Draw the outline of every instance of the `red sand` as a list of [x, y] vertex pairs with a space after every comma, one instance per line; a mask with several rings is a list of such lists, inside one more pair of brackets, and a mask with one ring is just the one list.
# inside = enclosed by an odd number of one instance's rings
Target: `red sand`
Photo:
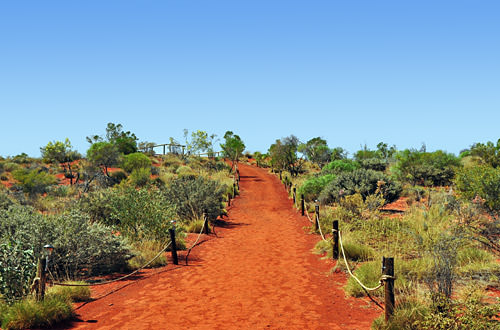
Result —
[[365, 299], [346, 298], [342, 288], [347, 278], [341, 273], [328, 274], [333, 265], [331, 261], [321, 260], [310, 252], [319, 236], [306, 234], [305, 227], [310, 225], [306, 218], [302, 217], [293, 209], [282, 184], [265, 170], [246, 165], [240, 165], [242, 195], [233, 200], [225, 227], [216, 227], [217, 236], [202, 237], [200, 245], [194, 248], [190, 256], [189, 266], [185, 266], [181, 251], [180, 266], [169, 265], [160, 269], [146, 271], [133, 280], [93, 288], [93, 296], [98, 297], [115, 289], [119, 290], [95, 301], [83, 305], [76, 310], [77, 319], [69, 324], [61, 325], [58, 329], [264, 329], [369, 329], [373, 320], [382, 312]]

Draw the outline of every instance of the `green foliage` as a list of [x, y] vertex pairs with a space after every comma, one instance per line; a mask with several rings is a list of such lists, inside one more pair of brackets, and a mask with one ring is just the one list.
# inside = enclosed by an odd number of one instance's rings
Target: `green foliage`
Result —
[[[138, 269], [155, 258], [158, 254], [160, 250], [161, 252], [165, 247], [165, 243], [153, 240], [146, 239], [134, 243], [133, 245], [134, 257], [128, 261], [128, 265], [131, 270], [135, 270]], [[164, 266], [168, 263], [165, 255], [163, 253], [151, 262], [146, 268], [152, 268]]]
[[129, 173], [130, 173], [134, 170], [145, 168], [150, 168], [152, 164], [151, 160], [149, 157], [142, 153], [133, 153], [126, 155], [123, 157], [122, 168]]
[[118, 164], [120, 159], [120, 154], [118, 148], [113, 143], [107, 142], [97, 142], [93, 143], [87, 151], [87, 160], [93, 165], [102, 167], [105, 174], [109, 176], [108, 168]]
[[33, 195], [46, 192], [48, 187], [57, 183], [57, 179], [52, 175], [48, 173], [42, 169], [35, 169], [31, 170], [22, 168], [13, 172], [13, 177], [18, 181], [22, 188], [24, 192]]
[[475, 167], [465, 168], [459, 171], [454, 182], [457, 189], [462, 197], [468, 200], [472, 200], [477, 197], [481, 198], [484, 206], [491, 212], [500, 212], [500, 168], [493, 168], [489, 166], [477, 166]]
[[322, 167], [330, 160], [331, 155], [331, 151], [327, 144], [327, 141], [319, 137], [316, 137], [311, 139], [305, 143], [299, 144], [298, 151], [304, 154], [308, 160]]
[[7, 302], [11, 302], [24, 297], [29, 293], [30, 285], [30, 281], [33, 277], [35, 269], [34, 259], [32, 250], [26, 250], [18, 243], [14, 241], [3, 241], [5, 242], [0, 244], [0, 293]]
[[193, 220], [200, 219], [206, 209], [208, 213], [209, 219], [215, 219], [222, 213], [222, 202], [224, 198], [226, 187], [215, 181], [201, 176], [197, 177], [183, 176], [173, 180], [169, 186], [165, 187], [165, 198], [170, 201], [175, 205], [176, 211], [180, 219]]
[[3, 166], [5, 172], [13, 172], [21, 168], [22, 167], [18, 164], [14, 162], [5, 162]]
[[293, 176], [297, 176], [301, 171], [304, 163], [303, 159], [299, 159], [297, 155], [298, 149], [300, 142], [296, 136], [290, 135], [277, 141], [269, 147], [268, 153], [271, 159], [271, 165], [276, 168], [280, 170], [286, 170]]
[[213, 154], [214, 150], [213, 149], [213, 142], [216, 137], [215, 134], [208, 135], [207, 131], [202, 131], [198, 130], [191, 133], [191, 140], [187, 142], [188, 130], [184, 129], [184, 135], [186, 140], [187, 148], [188, 152], [192, 154], [204, 153]]
[[476, 143], [471, 146], [470, 151], [470, 155], [479, 157], [484, 163], [493, 167], [496, 168], [500, 166], [500, 138], [495, 145], [492, 141], [488, 141], [486, 144], [480, 143]]
[[0, 210], [0, 242], [5, 243], [15, 241], [22, 250], [32, 250], [35, 258], [41, 256], [43, 245], [50, 243], [55, 246], [55, 251], [51, 258], [51, 266], [54, 273], [69, 278], [77, 277], [85, 273], [100, 273], [121, 267], [129, 256], [129, 251], [122, 237], [113, 235], [110, 228], [97, 223], [91, 224], [87, 216], [77, 211], [73, 211], [58, 215], [44, 216], [29, 207], [15, 205], [6, 210]]
[[4, 210], [8, 209], [11, 205], [15, 204], [15, 201], [5, 192], [1, 190], [0, 191], [0, 209], [4, 209]]
[[407, 330], [424, 329], [417, 326], [429, 313], [429, 308], [424, 304], [426, 303], [415, 298], [405, 298], [398, 300], [398, 301], [395, 307], [394, 313], [391, 318], [386, 324], [384, 316], [383, 314], [373, 322], [372, 327], [373, 330]]
[[338, 160], [346, 159], [348, 154], [348, 152], [344, 149], [341, 147], [336, 147], [331, 150], [331, 154], [330, 158], [332, 162]]
[[245, 145], [239, 136], [235, 134], [231, 131], [226, 131], [224, 137], [225, 143], [220, 145], [223, 151], [224, 155], [232, 161], [234, 167], [234, 164], [242, 154], [245, 149]]
[[151, 168], [149, 167], [147, 168], [142, 168], [134, 169], [129, 177], [130, 183], [134, 186], [139, 187], [143, 187], [147, 185], [150, 181], [151, 172]]
[[385, 159], [375, 158], [367, 158], [365, 159], [361, 159], [359, 162], [362, 168], [369, 169], [377, 171], [385, 171], [388, 165], [387, 161]]
[[46, 295], [49, 299], [50, 297], [55, 296], [60, 297], [68, 301], [79, 302], [85, 302], [91, 300], [91, 291], [89, 286], [86, 286], [87, 283], [82, 281], [64, 281], [63, 284], [74, 285], [78, 286], [61, 286], [57, 285], [48, 288]]
[[389, 177], [382, 173], [377, 171], [362, 169], [358, 169], [351, 172], [345, 172], [341, 173], [331, 182], [324, 188], [319, 197], [320, 201], [325, 204], [340, 200], [341, 197], [358, 193], [362, 195], [364, 199], [369, 195], [380, 192], [385, 200], [389, 202], [396, 200], [401, 191], [400, 185], [390, 179]]
[[[204, 227], [205, 223], [204, 219], [200, 219], [192, 221], [190, 223], [186, 225], [186, 232], [193, 233], [200, 233]], [[209, 227], [209, 233], [210, 231], [210, 225]]]
[[[364, 263], [353, 272], [359, 280], [364, 284], [369, 287], [373, 287], [378, 286], [381, 275], [381, 268], [379, 262], [372, 261]], [[365, 292], [361, 286], [350, 276], [344, 288], [347, 294], [356, 297], [360, 297], [365, 295]]]
[[81, 201], [80, 208], [83, 212], [88, 213], [92, 220], [114, 227], [123, 235], [135, 241], [146, 239], [164, 241], [168, 238], [169, 219], [174, 219], [175, 215], [174, 207], [171, 200], [159, 190], [154, 188], [150, 189], [145, 188], [137, 189], [134, 187], [124, 187], [120, 189], [109, 189], [91, 193]]
[[396, 154], [397, 163], [393, 168], [394, 173], [398, 179], [404, 182], [408, 182], [412, 184], [441, 186], [450, 184], [454, 177], [456, 169], [461, 165], [459, 159], [452, 154], [440, 150], [433, 152], [427, 152], [423, 150], [411, 150], [407, 149]]
[[339, 160], [335, 160], [329, 163], [325, 166], [323, 167], [322, 172], [322, 173], [329, 174], [327, 173], [335, 174], [339, 174], [343, 172], [351, 172], [360, 167], [359, 163], [349, 159], [343, 159]]
[[308, 201], [316, 200], [321, 192], [329, 183], [335, 179], [335, 175], [331, 174], [327, 174], [325, 175], [312, 177], [307, 180], [299, 187], [298, 192], [298, 196], [304, 193], [304, 198]]
[[120, 124], [108, 123], [106, 129], [106, 137], [105, 141], [101, 136], [96, 135], [92, 136], [86, 138], [90, 144], [94, 144], [102, 142], [107, 142], [115, 146], [116, 150], [119, 154], [127, 155], [138, 151], [137, 142], [137, 138], [134, 134], [129, 131], [123, 131], [123, 126]]
[[47, 296], [44, 300], [37, 302], [31, 299], [21, 301], [16, 303], [11, 306], [3, 313], [1, 327], [6, 330], [25, 329], [30, 329], [44, 327], [49, 327], [60, 321], [70, 318], [73, 314], [73, 308], [72, 303], [63, 297], [57, 296]]

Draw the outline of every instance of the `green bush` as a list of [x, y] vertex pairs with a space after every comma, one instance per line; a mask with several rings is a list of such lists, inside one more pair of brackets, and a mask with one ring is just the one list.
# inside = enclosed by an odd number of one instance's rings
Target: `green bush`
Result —
[[35, 270], [34, 258], [32, 250], [25, 250], [19, 243], [12, 241], [8, 241], [8, 242], [0, 244], [0, 293], [6, 301], [10, 302], [24, 297], [29, 293], [30, 285], [30, 281], [33, 277]]
[[343, 172], [351, 172], [359, 168], [361, 168], [360, 167], [359, 163], [349, 159], [341, 159], [339, 160], [335, 160], [329, 163], [323, 167], [322, 172], [322, 173], [327, 174], [339, 174]]
[[361, 159], [359, 162], [362, 168], [369, 169], [377, 171], [385, 171], [388, 165], [387, 160], [378, 158], [369, 158], [365, 159]]
[[407, 330], [424, 329], [417, 326], [429, 315], [429, 309], [423, 302], [413, 298], [406, 298], [398, 300], [394, 310], [394, 313], [388, 322], [384, 321], [386, 316], [382, 315], [373, 322], [372, 327], [373, 330]]
[[[367, 262], [363, 264], [353, 272], [360, 281], [365, 285], [369, 287], [376, 287], [379, 283], [381, 276], [381, 268], [379, 262], [371, 261], [373, 262]], [[344, 288], [347, 294], [351, 296], [358, 297], [365, 296], [366, 294], [362, 287], [356, 282], [354, 278], [350, 277], [349, 278]], [[377, 295], [381, 295], [379, 291], [372, 292]]]
[[321, 192], [326, 186], [329, 183], [335, 179], [335, 175], [331, 174], [327, 174], [325, 175], [313, 177], [307, 180], [299, 187], [298, 192], [297, 191], [299, 197], [303, 194], [306, 201], [312, 201], [316, 200]]
[[131, 174], [129, 178], [131, 184], [137, 187], [143, 187], [147, 185], [150, 181], [151, 172], [151, 168], [147, 168], [142, 168], [134, 169]]
[[449, 185], [452, 181], [454, 177], [456, 169], [461, 166], [460, 159], [454, 155], [440, 150], [433, 152], [429, 152], [407, 149], [396, 154], [397, 163], [391, 169], [399, 180], [410, 183], [414, 185], [416, 184], [428, 186], [440, 186]]
[[138, 152], [139, 153], [133, 153], [126, 155], [123, 157], [122, 168], [129, 173], [130, 173], [134, 170], [136, 170], [146, 168], [150, 168], [152, 164], [151, 160], [149, 157], [142, 153]]
[[46, 295], [47, 299], [49, 297], [55, 296], [63, 298], [68, 301], [79, 302], [86, 302], [91, 300], [91, 293], [90, 286], [88, 286], [86, 282], [80, 281], [64, 281], [63, 284], [74, 285], [78, 286], [61, 286], [57, 285], [48, 288]]
[[0, 242], [5, 243], [11, 241], [18, 242], [20, 250], [33, 250], [33, 257], [36, 258], [42, 255], [42, 247], [49, 242], [56, 248], [51, 258], [51, 268], [54, 274], [68, 278], [73, 278], [88, 274], [108, 272], [124, 266], [126, 261], [129, 257], [129, 250], [122, 236], [113, 235], [111, 228], [98, 223], [90, 223], [88, 216], [75, 210], [58, 215], [45, 216], [38, 213], [33, 208], [15, 205], [6, 210], [0, 210]]
[[5, 210], [9, 208], [9, 206], [13, 205], [15, 203], [13, 199], [5, 192], [1, 190], [0, 191], [0, 209], [5, 209]]
[[64, 297], [54, 296], [49, 296], [39, 302], [30, 299], [18, 302], [9, 307], [2, 315], [2, 329], [8, 330], [37, 328], [42, 327], [48, 327], [56, 323], [69, 318], [73, 316], [73, 309], [71, 301], [66, 300]]
[[112, 172], [110, 175], [112, 179], [116, 181], [117, 183], [121, 183], [123, 180], [127, 179], [128, 176], [127, 175], [124, 171], [119, 170], [119, 171]]
[[128, 261], [128, 265], [131, 270], [136, 270], [143, 266], [147, 263], [154, 260], [149, 264], [147, 268], [151, 268], [164, 266], [167, 264], [167, 260], [165, 254], [162, 254], [155, 259], [154, 258], [158, 255], [159, 251], [163, 250], [166, 244], [157, 241], [149, 240], [145, 240], [137, 242], [133, 243], [133, 248], [135, 256]]
[[136, 241], [144, 239], [157, 240], [161, 241], [168, 238], [169, 219], [175, 219], [175, 206], [171, 200], [161, 191], [155, 188], [148, 189], [144, 188], [138, 189], [134, 187], [125, 187], [118, 189], [109, 189], [90, 193], [87, 197], [82, 198], [79, 207], [81, 211], [87, 213], [93, 220], [115, 228], [123, 235]]
[[19, 169], [13, 172], [13, 176], [20, 184], [23, 189], [23, 191], [31, 195], [46, 192], [48, 187], [57, 183], [57, 179], [52, 175], [42, 170], [35, 169], [33, 170], [23, 169]]
[[471, 201], [477, 197], [481, 198], [484, 205], [489, 211], [498, 212], [500, 211], [500, 168], [495, 168], [488, 166], [476, 166], [478, 167], [465, 168], [459, 171], [454, 182], [461, 196]]
[[388, 203], [398, 198], [401, 191], [400, 185], [381, 172], [363, 169], [358, 169], [351, 172], [345, 172], [340, 174], [324, 188], [319, 197], [320, 201], [325, 204], [339, 201], [342, 197], [359, 193], [364, 198], [379, 191]]
[[4, 170], [7, 172], [13, 172], [21, 168], [21, 166], [16, 163], [12, 162], [5, 162], [4, 165]]
[[195, 220], [201, 218], [205, 210], [208, 212], [209, 219], [216, 219], [221, 213], [223, 209], [222, 203], [224, 199], [226, 187], [213, 180], [203, 177], [198, 177], [182, 176], [173, 180], [169, 186], [165, 187], [165, 197], [175, 205], [176, 211], [180, 219], [184, 219]]

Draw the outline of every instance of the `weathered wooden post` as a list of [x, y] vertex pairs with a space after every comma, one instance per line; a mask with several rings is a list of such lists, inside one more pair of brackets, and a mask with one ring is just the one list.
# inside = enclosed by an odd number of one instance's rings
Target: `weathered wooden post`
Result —
[[38, 258], [37, 269], [37, 275], [38, 283], [35, 284], [36, 296], [36, 301], [40, 301], [44, 299], [45, 292], [46, 278], [46, 258]]
[[315, 230], [317, 231], [319, 228], [319, 204], [316, 203], [315, 208]]
[[226, 206], [230, 206], [231, 204], [231, 195], [229, 192], [227, 195], [228, 205]]
[[385, 286], [385, 320], [388, 321], [393, 314], [395, 305], [394, 286], [394, 258], [390, 257], [383, 257], [382, 272], [384, 276]]
[[233, 199], [236, 195], [236, 183], [233, 183]]
[[169, 230], [170, 235], [171, 239], [171, 254], [173, 262], [176, 265], [178, 265], [178, 260], [176, 243], [175, 236], [175, 223], [176, 222], [172, 221], [173, 225]]
[[293, 203], [295, 207], [296, 201], [296, 187], [293, 187]]
[[338, 220], [334, 220], [332, 226], [333, 247], [332, 256], [333, 259], [338, 259], [339, 255], [339, 222]]
[[301, 215], [304, 216], [305, 214], [305, 205], [304, 194], [301, 194]]
[[282, 170], [280, 170], [279, 173], [280, 177], [280, 181], [282, 181]]
[[204, 232], [207, 236], [209, 234], [209, 230], [208, 217], [208, 210], [205, 210], [204, 213]]

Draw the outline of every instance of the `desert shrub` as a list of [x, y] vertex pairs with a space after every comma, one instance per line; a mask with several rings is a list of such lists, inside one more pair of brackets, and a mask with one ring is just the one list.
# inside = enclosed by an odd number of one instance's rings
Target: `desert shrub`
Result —
[[123, 157], [122, 168], [129, 173], [130, 173], [134, 170], [136, 170], [144, 168], [150, 168], [152, 165], [151, 159], [143, 153], [138, 152], [136, 153], [131, 153]]
[[[192, 221], [186, 225], [186, 232], [193, 233], [200, 233], [204, 227], [205, 223], [204, 219], [198, 219], [200, 220], [196, 220]], [[210, 231], [210, 225], [209, 227], [209, 233]]]
[[154, 188], [150, 189], [143, 188], [138, 190], [134, 187], [125, 187], [118, 189], [109, 189], [91, 193], [81, 201], [79, 208], [90, 216], [93, 220], [116, 228], [121, 234], [134, 240], [150, 239], [162, 241], [168, 238], [168, 229], [170, 225], [166, 220], [175, 218], [174, 204], [159, 190]]
[[312, 177], [306, 180], [299, 188], [297, 192], [299, 197], [302, 193], [307, 201], [312, 201], [317, 199], [322, 190], [326, 187], [326, 185], [335, 179], [335, 175], [331, 174], [327, 174], [325, 175]]
[[226, 187], [213, 180], [202, 177], [196, 177], [182, 176], [173, 180], [169, 186], [165, 187], [165, 197], [175, 205], [177, 214], [180, 219], [184, 219], [195, 220], [201, 218], [205, 210], [208, 212], [209, 219], [215, 219], [222, 213], [222, 202], [226, 191]]
[[[359, 267], [353, 272], [360, 281], [365, 285], [369, 287], [373, 287], [378, 286], [381, 275], [381, 268], [379, 262], [370, 261], [363, 264]], [[365, 296], [366, 294], [362, 287], [350, 276], [346, 284], [343, 289], [351, 296], [358, 297]], [[375, 294], [380, 294], [380, 290], [372, 292]]]
[[139, 168], [133, 170], [129, 178], [130, 183], [135, 186], [138, 187], [143, 187], [149, 183], [150, 181], [151, 172], [151, 168]]
[[116, 183], [120, 183], [124, 180], [127, 179], [127, 174], [123, 171], [119, 170], [121, 171], [116, 171], [111, 173], [110, 176]]
[[362, 168], [378, 171], [385, 171], [387, 167], [388, 163], [385, 159], [375, 158], [369, 158], [365, 159], [361, 159], [359, 162]]
[[4, 171], [8, 172], [12, 172], [21, 168], [22, 167], [18, 164], [13, 162], [5, 162], [4, 165]]
[[484, 163], [496, 168], [500, 166], [500, 138], [495, 144], [489, 140], [486, 144], [480, 143], [476, 143], [472, 145], [469, 152], [471, 156], [479, 157]]
[[57, 183], [57, 179], [53, 176], [42, 170], [35, 169], [33, 170], [23, 169], [19, 169], [13, 172], [13, 176], [20, 184], [24, 192], [33, 195], [38, 193], [42, 193], [46, 192], [48, 187]]
[[35, 269], [34, 259], [32, 250], [25, 250], [22, 245], [14, 241], [5, 241], [0, 244], [0, 293], [6, 301], [11, 302], [17, 299], [21, 299], [29, 293], [30, 281], [33, 277]]
[[[153, 260], [146, 268], [151, 268], [164, 266], [167, 264], [167, 260], [165, 254], [161, 254], [161, 255], [157, 257], [159, 252], [165, 248], [165, 244], [158, 241], [150, 240], [142, 240], [144, 241], [135, 242], [133, 245], [133, 251], [135, 255], [128, 261], [128, 265], [131, 270], [135, 270], [141, 267], [152, 260]], [[156, 259], [152, 259], [156, 257]]]
[[7, 193], [1, 190], [0, 191], [0, 209], [5, 209], [5, 210], [9, 208], [9, 206], [13, 205], [15, 202]]
[[426, 318], [429, 313], [429, 308], [424, 304], [426, 303], [415, 298], [403, 297], [404, 298], [399, 300], [394, 309], [394, 313], [388, 322], [385, 321], [384, 315], [382, 315], [373, 321], [372, 329], [377, 330], [405, 330], [424, 329], [417, 326]]
[[454, 177], [456, 169], [460, 167], [460, 160], [454, 155], [440, 150], [433, 152], [426, 152], [422, 150], [411, 150], [407, 149], [396, 154], [397, 163], [391, 169], [395, 175], [399, 180], [413, 184], [438, 186], [449, 185]]
[[21, 301], [14, 304], [5, 311], [2, 316], [2, 329], [9, 330], [20, 329], [28, 329], [44, 327], [48, 327], [56, 323], [69, 318], [73, 315], [73, 307], [71, 302], [60, 296], [48, 296], [44, 300], [37, 302], [31, 299]]
[[416, 328], [421, 329], [437, 329], [468, 330], [475, 330], [500, 329], [500, 322], [497, 317], [500, 312], [500, 303], [490, 304], [484, 302], [485, 291], [473, 285], [465, 288], [459, 299], [453, 300], [443, 296], [434, 297], [429, 309], [429, 313], [425, 315], [422, 320], [415, 322]]
[[340, 174], [331, 182], [325, 187], [321, 193], [319, 198], [322, 203], [329, 203], [339, 201], [342, 197], [359, 193], [364, 198], [379, 191], [387, 202], [395, 201], [401, 192], [401, 188], [399, 184], [393, 181], [383, 173], [371, 170], [362, 169], [358, 169], [351, 172], [345, 172]]
[[179, 177], [194, 177], [198, 176], [196, 174], [191, 167], [187, 166], [181, 166], [177, 168], [176, 173]]
[[12, 160], [14, 163], [21, 164], [26, 164], [31, 163], [35, 160], [34, 159], [29, 157], [26, 153], [22, 153], [13, 157]]
[[83, 302], [90, 301], [91, 295], [91, 291], [89, 286], [86, 286], [86, 282], [80, 281], [64, 281], [63, 284], [76, 285], [78, 286], [59, 286], [57, 285], [49, 287], [46, 294], [46, 297], [57, 296], [63, 298], [68, 301], [79, 302]]
[[496, 212], [500, 210], [500, 168], [495, 168], [488, 166], [476, 166], [478, 167], [465, 168], [459, 171], [454, 182], [457, 189], [462, 197], [469, 200], [473, 200], [474, 198], [479, 197], [483, 200], [484, 206], [490, 211]]
[[8, 176], [7, 175], [2, 173], [1, 175], [0, 173], [0, 180], [2, 181], [6, 181], [8, 180]]
[[88, 216], [75, 210], [60, 215], [44, 216], [36, 212], [33, 208], [15, 205], [6, 210], [0, 210], [0, 242], [16, 241], [22, 251], [32, 249], [34, 258], [42, 255], [42, 246], [48, 243], [54, 245], [55, 251], [51, 258], [51, 266], [54, 273], [69, 278], [77, 277], [86, 273], [100, 273], [109, 271], [123, 266], [129, 255], [129, 250], [122, 237], [113, 235], [111, 228], [98, 223], [90, 224]]
[[351, 172], [360, 167], [359, 163], [349, 159], [341, 159], [339, 160], [335, 160], [329, 163], [323, 167], [322, 172], [322, 173], [326, 174], [330, 173], [333, 174], [338, 174], [344, 172]]
[[347, 259], [355, 261], [365, 261], [372, 260], [375, 254], [373, 249], [365, 245], [360, 244], [353, 242], [345, 241], [347, 242], [343, 242], [344, 252], [346, 256]]

